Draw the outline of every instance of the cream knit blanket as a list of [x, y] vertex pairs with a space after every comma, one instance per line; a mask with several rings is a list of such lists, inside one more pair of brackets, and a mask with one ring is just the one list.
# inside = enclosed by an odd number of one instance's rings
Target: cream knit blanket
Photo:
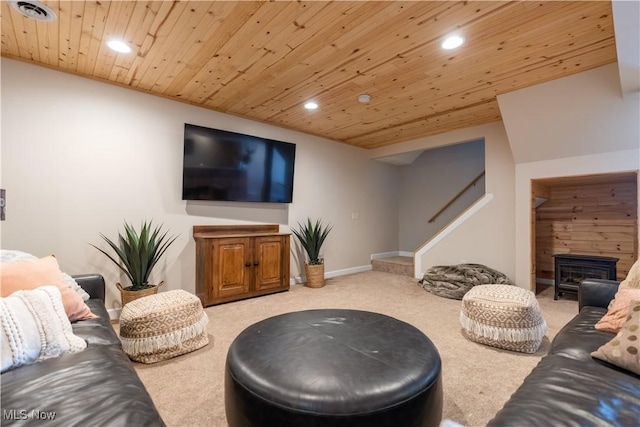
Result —
[[64, 310], [59, 289], [54, 286], [44, 286], [33, 290], [25, 291], [18, 291], [5, 298], [0, 298], [0, 323], [2, 331], [1, 372], [29, 363], [40, 361], [67, 353], [80, 351], [86, 348], [87, 344], [84, 340], [73, 334], [72, 328]]

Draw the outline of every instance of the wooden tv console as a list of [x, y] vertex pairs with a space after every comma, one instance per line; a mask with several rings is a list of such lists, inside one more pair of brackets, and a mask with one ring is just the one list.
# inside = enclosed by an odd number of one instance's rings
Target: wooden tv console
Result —
[[199, 225], [193, 226], [193, 235], [196, 242], [196, 293], [204, 306], [212, 305], [289, 290], [290, 266], [290, 233], [280, 233], [278, 224], [267, 224], [265, 225], [225, 225], [219, 226]]

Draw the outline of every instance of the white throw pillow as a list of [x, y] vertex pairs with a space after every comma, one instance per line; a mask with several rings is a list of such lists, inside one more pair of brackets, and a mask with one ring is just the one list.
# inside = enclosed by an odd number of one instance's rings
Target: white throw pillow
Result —
[[23, 291], [17, 291], [4, 298], [0, 298], [0, 323], [2, 331], [1, 366], [1, 372], [23, 365], [70, 353], [81, 351], [87, 347], [87, 343], [81, 338], [73, 334], [72, 328], [64, 309], [60, 292], [56, 286], [44, 286], [33, 290]]
[[8, 250], [2, 249], [0, 252], [0, 261], [1, 263], [33, 259], [38, 259], [33, 255], [25, 252], [14, 250]]
[[[31, 254], [25, 252], [14, 250], [0, 250], [0, 263], [20, 261], [27, 260], [33, 260], [38, 258]], [[64, 282], [82, 298], [85, 302], [90, 299], [90, 296], [71, 276], [66, 273], [62, 272], [62, 278]]]

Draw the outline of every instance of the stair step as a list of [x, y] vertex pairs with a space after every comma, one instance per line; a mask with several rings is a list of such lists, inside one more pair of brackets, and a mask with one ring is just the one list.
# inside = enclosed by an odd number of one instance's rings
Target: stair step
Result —
[[413, 277], [414, 273], [413, 262], [413, 258], [400, 256], [376, 259], [371, 261], [372, 267], [373, 270], [397, 274], [406, 276]]

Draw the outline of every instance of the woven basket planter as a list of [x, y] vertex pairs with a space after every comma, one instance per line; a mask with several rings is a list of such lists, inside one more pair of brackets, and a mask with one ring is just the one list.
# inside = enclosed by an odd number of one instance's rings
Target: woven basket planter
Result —
[[132, 301], [146, 296], [153, 295], [157, 294], [159, 287], [163, 285], [164, 281], [157, 285], [153, 285], [145, 289], [133, 291], [127, 289], [122, 287], [120, 283], [116, 283], [116, 287], [120, 290], [121, 296], [121, 304], [123, 308], [127, 303]]
[[142, 363], [154, 363], [194, 351], [207, 345], [209, 341], [206, 328], [209, 320], [203, 309], [199, 298], [183, 290], [173, 290], [133, 301], [122, 309], [120, 320], [120, 337], [123, 349], [132, 360]]
[[324, 274], [324, 264], [312, 265], [305, 264], [306, 283], [305, 286], [312, 288], [320, 288], [325, 285]]

